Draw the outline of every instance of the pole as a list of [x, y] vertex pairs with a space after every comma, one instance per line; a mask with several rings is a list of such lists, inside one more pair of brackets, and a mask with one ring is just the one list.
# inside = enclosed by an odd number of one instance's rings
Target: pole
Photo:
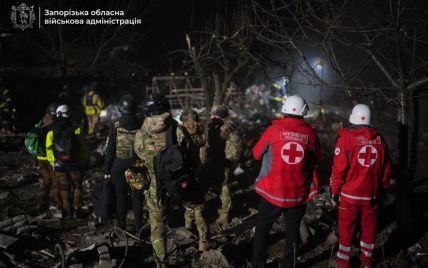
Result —
[[323, 93], [323, 85], [324, 81], [323, 76], [323, 71], [324, 69], [322, 64], [321, 67], [321, 74], [322, 78], [321, 76], [322, 79], [320, 91], [320, 105], [322, 109], [323, 101], [322, 103]]

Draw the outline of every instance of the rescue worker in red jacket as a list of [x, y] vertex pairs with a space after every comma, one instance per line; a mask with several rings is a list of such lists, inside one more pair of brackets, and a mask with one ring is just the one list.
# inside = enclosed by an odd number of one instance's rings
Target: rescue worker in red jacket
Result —
[[296, 242], [298, 238], [300, 222], [306, 211], [306, 203], [317, 194], [316, 188], [318, 184], [315, 169], [321, 158], [321, 149], [316, 129], [304, 121], [303, 116], [307, 114], [308, 106], [300, 96], [295, 95], [287, 98], [281, 110], [284, 118], [273, 121], [271, 126], [265, 131], [253, 150], [253, 155], [256, 160], [263, 159], [261, 170], [256, 183], [256, 193], [261, 196], [259, 204], [258, 219], [253, 245], [253, 254], [252, 267], [264, 267], [268, 235], [272, 225], [282, 213], [284, 214], [287, 232], [284, 257], [280, 267], [294, 267]]
[[348, 267], [351, 254], [352, 237], [356, 226], [359, 220], [361, 228], [360, 249], [360, 259], [365, 267], [372, 267], [372, 256], [375, 245], [377, 214], [379, 193], [388, 186], [390, 174], [390, 161], [388, 155], [386, 142], [383, 138], [371, 125], [371, 117], [370, 108], [362, 103], [353, 107], [349, 120], [352, 126], [340, 130], [335, 150], [332, 169], [331, 185], [332, 201], [333, 206], [337, 206], [340, 198], [338, 221], [339, 233], [339, 247], [336, 258], [337, 264], [342, 267]]

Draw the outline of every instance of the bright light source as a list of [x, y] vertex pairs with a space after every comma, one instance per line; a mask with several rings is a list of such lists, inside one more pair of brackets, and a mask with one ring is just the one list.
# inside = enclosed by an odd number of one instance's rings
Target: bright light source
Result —
[[325, 63], [326, 62], [322, 59], [319, 59], [316, 64], [316, 67], [319, 68], [323, 68], [323, 67]]

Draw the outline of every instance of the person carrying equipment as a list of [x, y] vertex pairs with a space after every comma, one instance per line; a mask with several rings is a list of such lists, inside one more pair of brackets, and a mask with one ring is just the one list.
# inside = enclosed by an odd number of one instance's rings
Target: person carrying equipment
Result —
[[[154, 163], [160, 163], [158, 156], [163, 152], [171, 148], [175, 148], [186, 149], [191, 141], [185, 134], [183, 130], [173, 118], [170, 112], [170, 105], [167, 99], [164, 95], [155, 93], [148, 98], [145, 104], [146, 117], [142, 126], [137, 132], [135, 137], [134, 148], [136, 154], [143, 164], [147, 168], [150, 179], [150, 185], [148, 189], [144, 191], [145, 200], [149, 211], [149, 219], [151, 230], [151, 241], [156, 261], [157, 267], [167, 267], [166, 238], [166, 216], [167, 188], [171, 191], [170, 185], [165, 185], [159, 173], [160, 170], [165, 170], [166, 166], [160, 166]], [[175, 158], [170, 160], [175, 162]]]
[[71, 113], [69, 106], [65, 105], [59, 105], [56, 111], [57, 117], [46, 137], [46, 143], [47, 157], [54, 171], [54, 180], [56, 180], [60, 187], [61, 203], [64, 215], [66, 219], [79, 218], [79, 210], [81, 206], [82, 184], [83, 170], [89, 160], [89, 149], [83, 132], [81, 127], [74, 124], [70, 119]]
[[128, 195], [132, 190], [132, 201], [135, 219], [135, 225], [137, 234], [142, 226], [143, 214], [143, 190], [131, 186], [131, 190], [126, 180], [129, 175], [125, 177], [125, 173], [135, 162], [137, 158], [134, 149], [134, 143], [135, 135], [141, 124], [136, 115], [136, 103], [134, 98], [130, 95], [123, 95], [119, 101], [118, 108], [121, 115], [120, 119], [110, 128], [106, 143], [106, 150], [105, 161], [103, 169], [106, 178], [111, 178], [116, 206], [116, 217], [118, 222], [118, 226], [126, 231], [126, 218]]
[[46, 149], [46, 141], [47, 133], [50, 131], [56, 117], [56, 110], [59, 104], [55, 103], [51, 103], [47, 108], [44, 116], [27, 135], [26, 138], [25, 143], [28, 150], [37, 157], [38, 167], [40, 174], [40, 188], [36, 198], [37, 206], [37, 210], [41, 211], [48, 208], [49, 194], [51, 187], [53, 190], [53, 194], [56, 206], [58, 207], [61, 203], [60, 198], [59, 186], [56, 180], [53, 180], [53, 168], [48, 159]]

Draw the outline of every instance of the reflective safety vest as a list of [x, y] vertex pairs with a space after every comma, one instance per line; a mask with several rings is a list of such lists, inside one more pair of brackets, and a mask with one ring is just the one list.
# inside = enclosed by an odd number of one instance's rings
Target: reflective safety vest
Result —
[[98, 114], [100, 113], [102, 108], [103, 108], [103, 102], [97, 94], [93, 91], [89, 91], [84, 97], [83, 99], [83, 103], [82, 103], [85, 110], [86, 115], [93, 115]]

